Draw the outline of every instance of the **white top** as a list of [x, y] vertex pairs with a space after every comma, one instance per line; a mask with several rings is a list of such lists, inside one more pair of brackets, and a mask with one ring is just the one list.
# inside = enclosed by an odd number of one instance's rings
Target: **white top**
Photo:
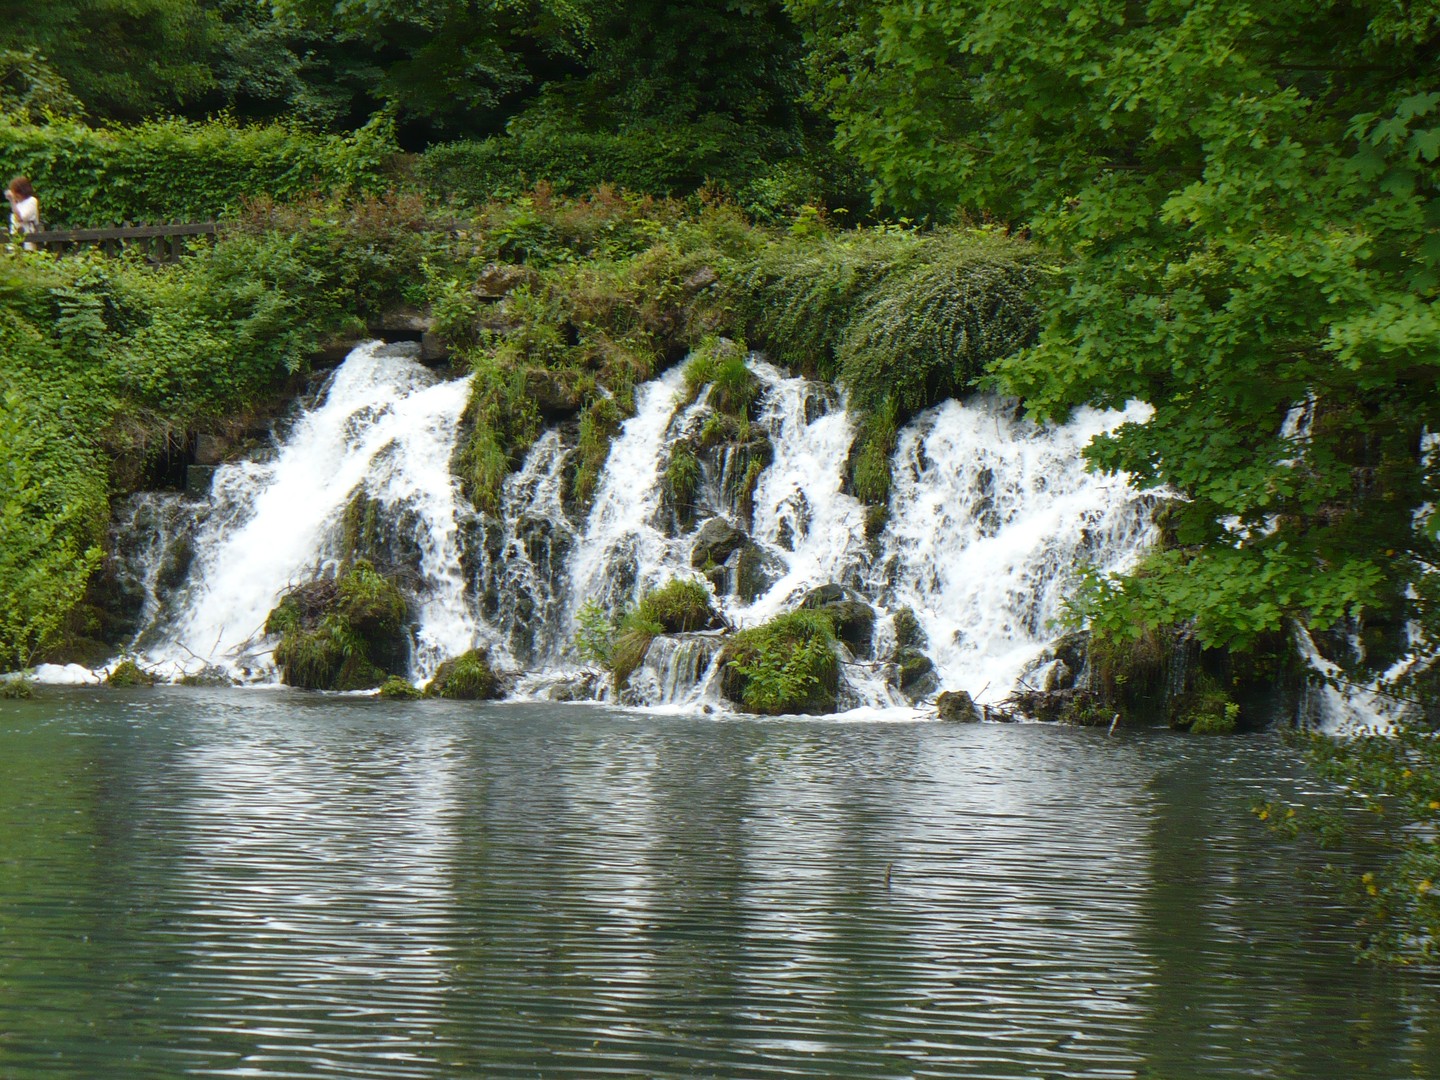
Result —
[[34, 195], [12, 204], [11, 221], [11, 233], [29, 234], [38, 231], [40, 223], [38, 199]]

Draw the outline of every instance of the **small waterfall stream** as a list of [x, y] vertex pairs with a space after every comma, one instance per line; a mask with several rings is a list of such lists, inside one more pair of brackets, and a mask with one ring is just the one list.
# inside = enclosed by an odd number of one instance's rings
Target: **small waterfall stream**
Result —
[[269, 458], [223, 465], [215, 474], [208, 512], [194, 535], [195, 556], [182, 594], [173, 605], [178, 614], [159, 642], [146, 650], [146, 659], [163, 670], [188, 671], [199, 665], [216, 667], [246, 679], [268, 678], [272, 672], [262, 628], [279, 595], [288, 587], [335, 563], [343, 515], [356, 495], [368, 496], [410, 527], [395, 542], [412, 548], [419, 575], [414, 599], [418, 609], [413, 668], [423, 678], [443, 658], [473, 646], [478, 629], [461, 572], [460, 524], [467, 515], [448, 467], [467, 390], [465, 381], [440, 382], [415, 360], [410, 350], [373, 343], [359, 347], [332, 376], [319, 403], [301, 414]]
[[[705, 393], [685, 404], [682, 366], [636, 389], [636, 412], [614, 441], [590, 511], [578, 521], [563, 494], [574, 438], [562, 427], [545, 431], [503, 487], [498, 514], [480, 515], [464, 500], [450, 467], [469, 382], [439, 380], [404, 349], [373, 343], [357, 348], [265, 455], [219, 468], [208, 503], [142, 494], [119, 519], [117, 545], [145, 601], [135, 647], [144, 660], [175, 676], [207, 665], [256, 683], [276, 680], [263, 623], [283, 591], [343, 561], [357, 506], [374, 510], [376, 561], [398, 575], [412, 600], [412, 680], [424, 681], [443, 658], [483, 645], [497, 666], [522, 673], [521, 694], [613, 697], [604, 680], [586, 675], [573, 647], [576, 613], [587, 602], [616, 612], [673, 577], [706, 581], [729, 625], [757, 626], [821, 586], [839, 586], [876, 610], [873, 648], [844, 658], [841, 709], [908, 706], [893, 680], [894, 614], [908, 607], [926, 636], [940, 686], [994, 701], [1004, 696], [1056, 632], [1051, 625], [1080, 566], [1114, 569], [1133, 559], [1151, 539], [1148, 503], [1117, 478], [1086, 473], [1079, 452], [1095, 433], [1144, 413], [1080, 413], [1066, 426], [1042, 429], [1016, 418], [1013, 405], [990, 397], [943, 404], [914, 418], [899, 434], [888, 525], [873, 542], [865, 537], [866, 508], [842, 489], [855, 428], [834, 388], [791, 376], [752, 356], [763, 396], [745, 437], [766, 449], [751, 501], [736, 496], [743, 447], [706, 443], [698, 434], [712, 412]], [[678, 708], [719, 705], [716, 667], [722, 636], [713, 632], [657, 638], [622, 698], [629, 704]], [[702, 529], [717, 516], [746, 542], [744, 573], [691, 558]], [[666, 500], [665, 467], [677, 452], [695, 453], [700, 471], [692, 512], [681, 517]]]

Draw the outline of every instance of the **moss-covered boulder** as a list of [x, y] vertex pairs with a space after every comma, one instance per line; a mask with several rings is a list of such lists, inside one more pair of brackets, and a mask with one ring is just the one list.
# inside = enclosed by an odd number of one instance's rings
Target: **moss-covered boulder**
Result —
[[659, 623], [665, 633], [683, 633], [723, 628], [724, 621], [715, 607], [710, 591], [703, 582], [693, 579], [673, 579], [661, 587], [646, 594], [638, 605], [638, 609], [643, 618]]
[[948, 722], [977, 723], [982, 720], [982, 712], [966, 690], [942, 692], [936, 702], [937, 714], [940, 719]]
[[600, 649], [611, 672], [614, 687], [617, 692], [624, 690], [632, 673], [643, 663], [653, 639], [660, 634], [675, 634], [720, 629], [726, 625], [722, 616], [714, 605], [710, 592], [702, 581], [694, 579], [673, 579], [662, 586], [645, 594], [634, 608], [624, 613], [604, 631], [609, 637], [609, 647]]
[[400, 676], [391, 676], [379, 687], [379, 697], [388, 700], [409, 700], [420, 699], [424, 693], [406, 679]]
[[230, 687], [236, 685], [236, 680], [220, 667], [211, 665], [206, 665], [198, 671], [183, 674], [176, 680], [179, 685], [194, 688], [209, 688]]
[[838, 637], [848, 645], [856, 656], [868, 658], [872, 655], [872, 645], [875, 617], [875, 610], [853, 591], [832, 583], [813, 589], [801, 600], [800, 607], [805, 610], [821, 611], [829, 616]]
[[933, 661], [925, 651], [928, 647], [928, 637], [911, 608], [903, 607], [891, 617], [893, 643], [887, 654], [882, 657], [885, 662], [894, 665], [893, 681], [895, 686], [912, 701], [917, 701], [935, 692], [940, 687]]
[[138, 687], [150, 687], [156, 685], [160, 680], [159, 676], [143, 668], [133, 659], [127, 658], [115, 666], [106, 677], [106, 685], [123, 688]]
[[472, 649], [461, 655], [442, 662], [433, 677], [424, 689], [424, 696], [458, 700], [492, 700], [502, 696], [501, 681], [491, 667], [486, 650]]
[[739, 632], [727, 641], [719, 657], [722, 695], [747, 711], [771, 715], [786, 713], [828, 713], [836, 710], [839, 685], [839, 658], [833, 624], [824, 612], [801, 610], [784, 614], [761, 626]]
[[731, 555], [750, 542], [746, 533], [721, 517], [713, 517], [705, 522], [698, 531], [692, 543], [690, 564], [697, 569], [708, 569], [724, 565]]
[[346, 691], [376, 688], [384, 682], [388, 674], [405, 671], [409, 649], [406, 600], [396, 585], [365, 560], [356, 560], [336, 578], [320, 578], [290, 589], [266, 619], [265, 632], [280, 637], [273, 654], [284, 683], [301, 688]]

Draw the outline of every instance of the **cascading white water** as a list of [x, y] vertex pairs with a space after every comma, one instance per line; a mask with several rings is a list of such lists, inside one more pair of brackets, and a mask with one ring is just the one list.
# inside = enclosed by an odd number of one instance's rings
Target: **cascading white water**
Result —
[[483, 619], [493, 628], [496, 645], [491, 661], [507, 667], [527, 667], [552, 657], [566, 621], [567, 610], [558, 579], [559, 570], [575, 542], [575, 530], [564, 509], [562, 471], [570, 455], [557, 430], [544, 432], [528, 453], [520, 469], [503, 483], [498, 518], [484, 522], [474, 556], [477, 566], [475, 581]]
[[464, 380], [440, 382], [414, 359], [413, 351], [371, 343], [358, 347], [330, 379], [318, 404], [301, 415], [270, 459], [221, 466], [214, 477], [210, 514], [195, 538], [196, 554], [180, 617], [146, 656], [160, 670], [187, 671], [206, 664], [246, 678], [268, 678], [273, 673], [262, 636], [263, 625], [281, 592], [335, 561], [339, 526], [346, 506], [360, 491], [413, 523], [409, 539], [418, 553], [419, 586], [414, 673], [423, 678], [440, 659], [474, 646], [479, 631], [461, 574], [460, 526], [467, 514], [449, 465], [468, 388]]
[[1119, 570], [1151, 541], [1147, 500], [1128, 486], [1123, 476], [1088, 473], [1080, 452], [1094, 436], [1124, 421], [1143, 421], [1149, 409], [1137, 403], [1121, 414], [1081, 410], [1064, 426], [1042, 428], [1015, 417], [1014, 403], [980, 396], [964, 404], [951, 400], [916, 418], [900, 435], [894, 463], [890, 521], [881, 539], [882, 554], [871, 582], [872, 589], [890, 608], [911, 607], [930, 639], [929, 651], [947, 688], [968, 690], [978, 700], [996, 700], [1011, 691], [1024, 668], [1056, 633], [1052, 626], [1080, 567]]
[[[744, 534], [752, 556], [750, 586], [716, 599], [731, 626], [753, 626], [795, 606], [808, 591], [836, 584], [862, 594], [877, 610], [874, 661], [862, 651], [842, 664], [841, 708], [887, 708], [905, 703], [884, 660], [896, 644], [891, 615], [908, 606], [927, 634], [940, 685], [994, 700], [1004, 696], [1054, 633], [1049, 624], [1081, 564], [1114, 570], [1149, 542], [1147, 503], [1119, 478], [1086, 473], [1079, 452], [1094, 434], [1126, 419], [1144, 419], [1140, 405], [1122, 414], [1079, 413], [1069, 425], [1043, 429], [1017, 419], [1012, 405], [990, 398], [944, 404], [916, 418], [900, 433], [888, 525], [876, 542], [866, 541], [866, 508], [842, 489], [855, 428], [834, 388], [790, 376], [752, 356], [763, 394], [747, 439], [770, 457], [753, 491], [753, 512], [733, 495], [734, 448], [707, 457], [693, 521], [682, 527], [664, 495], [666, 465], [682, 447], [695, 454], [710, 407], [704, 394], [682, 408], [683, 367], [635, 389], [637, 410], [614, 441], [591, 508], [582, 523], [565, 504], [565, 475], [573, 454], [561, 429], [545, 431], [504, 486], [497, 515], [477, 515], [462, 499], [450, 465], [468, 384], [441, 381], [402, 352], [372, 344], [358, 349], [332, 377], [319, 401], [300, 415], [268, 459], [223, 466], [196, 529], [189, 583], [168, 600], [176, 614], [147, 659], [176, 673], [210, 663], [257, 680], [275, 677], [260, 629], [281, 592], [345, 558], [341, 520], [357, 494], [380, 505], [395, 548], [404, 550], [416, 620], [412, 679], [424, 679], [444, 657], [483, 644], [499, 668], [526, 670], [521, 692], [570, 697], [604, 694], [605, 679], [575, 677], [575, 614], [588, 600], [616, 612], [671, 578], [703, 579], [691, 558], [698, 531], [716, 515]], [[659, 638], [630, 680], [626, 701], [678, 709], [718, 704], [718, 634]]]
[[572, 617], [582, 604], [595, 603], [609, 610], [617, 609], [645, 588], [657, 584], [667, 568], [676, 567], [675, 546], [664, 534], [656, 520], [661, 500], [661, 463], [666, 449], [688, 425], [672, 423], [684, 380], [683, 368], [678, 366], [636, 390], [636, 415], [626, 422], [614, 442], [583, 533], [568, 567]]
[[863, 505], [842, 491], [848, 453], [855, 434], [850, 418], [831, 389], [799, 378], [789, 378], [767, 363], [755, 362], [751, 365], [768, 389], [760, 423], [770, 434], [775, 456], [756, 489], [753, 538], [774, 552], [784, 569], [770, 589], [736, 614], [742, 623], [755, 623], [782, 611], [810, 589], [826, 583], [851, 581], [866, 560]]

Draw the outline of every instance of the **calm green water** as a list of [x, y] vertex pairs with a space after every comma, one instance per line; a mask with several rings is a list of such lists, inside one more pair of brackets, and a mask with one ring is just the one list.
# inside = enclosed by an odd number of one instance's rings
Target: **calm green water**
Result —
[[973, 1077], [1324, 1078], [1440, 1076], [1440, 986], [1412, 973], [1357, 968], [1348, 949], [1352, 917], [1295, 867], [1297, 855], [1245, 813], [1254, 796], [1285, 786], [1294, 766], [1268, 738], [1203, 739], [1019, 727], [642, 717], [582, 707], [399, 704], [276, 693], [50, 691], [34, 702], [0, 702], [0, 1077]]

